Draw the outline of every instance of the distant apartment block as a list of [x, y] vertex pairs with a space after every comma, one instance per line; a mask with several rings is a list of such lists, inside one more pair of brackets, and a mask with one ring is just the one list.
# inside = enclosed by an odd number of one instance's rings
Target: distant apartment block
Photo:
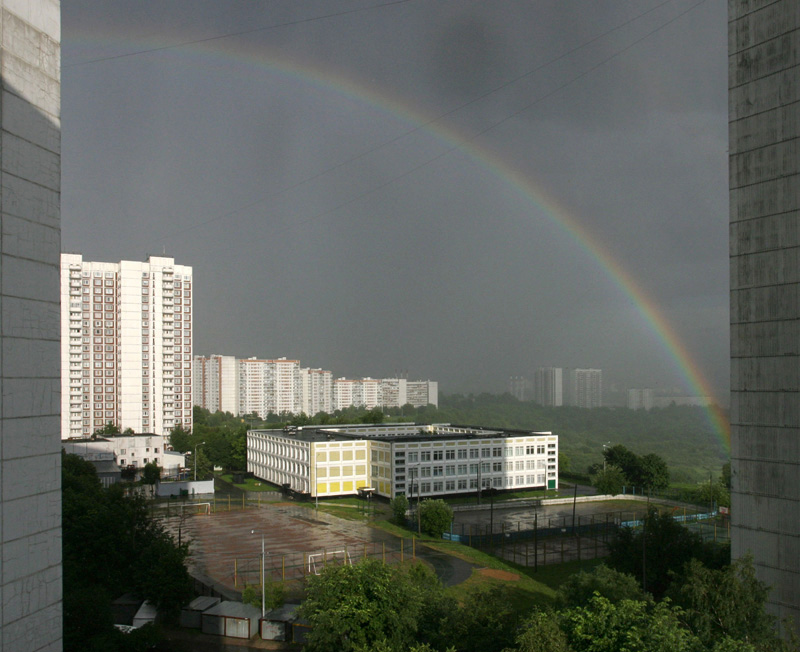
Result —
[[537, 488], [558, 489], [558, 438], [549, 432], [514, 431], [443, 424], [426, 425], [402, 423], [376, 426], [356, 425], [302, 427], [290, 434], [274, 430], [252, 430], [247, 433], [247, 470], [262, 479], [311, 497], [356, 494], [360, 489], [371, 488], [379, 495], [392, 498], [398, 495], [430, 497], [477, 493], [479, 489], [515, 490]]
[[566, 369], [565, 378], [565, 384], [566, 404], [582, 408], [593, 408], [602, 406], [602, 369], [579, 369]]
[[151, 256], [146, 262], [124, 261], [117, 263], [84, 261], [80, 254], [61, 254], [61, 438], [88, 436], [110, 422], [123, 429], [166, 435], [177, 425], [192, 427], [192, 290], [192, 267], [176, 264], [173, 258]]
[[371, 378], [355, 379], [339, 378], [334, 380], [333, 387], [333, 400], [334, 410], [342, 410], [352, 406], [370, 409], [381, 406], [381, 380]]
[[509, 378], [507, 389], [508, 393], [515, 397], [520, 401], [529, 401], [534, 400], [534, 381], [523, 376], [513, 376]]
[[61, 484], [59, 317], [59, 290], [61, 146], [60, 117], [60, 8], [58, 0], [0, 0], [0, 61], [2, 65], [0, 112], [0, 254], [0, 351], [0, 602], [0, 651], [27, 652], [62, 649]]
[[640, 409], [649, 410], [654, 407], [654, 390], [650, 388], [639, 388], [635, 389], [627, 389], [627, 405], [628, 409], [636, 410]]
[[406, 402], [414, 407], [423, 407], [431, 404], [438, 408], [438, 382], [429, 380], [421, 381], [408, 381], [406, 385]]
[[540, 367], [535, 370], [534, 393], [534, 399], [536, 403], [545, 406], [560, 406], [564, 405], [564, 388], [563, 369], [554, 367]]
[[255, 414], [265, 418], [268, 413], [278, 414], [285, 413], [314, 415], [320, 412], [328, 413], [354, 406], [368, 409], [398, 407], [408, 404], [417, 407], [433, 404], [438, 407], [438, 382], [429, 380], [409, 381], [404, 378], [390, 378], [334, 379], [332, 373], [326, 370], [300, 367], [300, 361], [281, 358], [272, 360], [255, 358], [237, 359], [230, 356], [194, 356], [194, 404], [214, 412], [218, 410], [229, 411], [236, 415]]
[[235, 357], [231, 356], [212, 355], [207, 358], [203, 356], [194, 356], [193, 363], [193, 388], [194, 404], [213, 412], [219, 411], [228, 412], [235, 415], [239, 413], [239, 366]]
[[304, 368], [301, 372], [301, 395], [302, 411], [311, 417], [319, 412], [332, 413], [333, 380], [332, 372], [320, 369]]
[[272, 360], [253, 358], [239, 359], [239, 403], [238, 414], [256, 414], [264, 418], [268, 413], [281, 414], [288, 413], [297, 414], [302, 411], [301, 383], [300, 364], [299, 360], [290, 360], [284, 357]]

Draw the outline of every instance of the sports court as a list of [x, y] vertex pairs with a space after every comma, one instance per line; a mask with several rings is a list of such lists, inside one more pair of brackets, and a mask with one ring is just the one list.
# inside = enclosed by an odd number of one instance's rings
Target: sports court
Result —
[[230, 590], [241, 591], [245, 584], [259, 584], [262, 534], [264, 538], [266, 574], [273, 581], [301, 579], [305, 574], [313, 573], [326, 564], [341, 563], [344, 558], [379, 558], [391, 563], [410, 557], [412, 553], [410, 541], [401, 542], [395, 537], [360, 523], [341, 519], [308, 508], [298, 507], [290, 503], [274, 503], [257, 508], [204, 515], [173, 516], [165, 519], [164, 524], [177, 540], [179, 527], [182, 541], [191, 540], [189, 568], [199, 575], [208, 577]]

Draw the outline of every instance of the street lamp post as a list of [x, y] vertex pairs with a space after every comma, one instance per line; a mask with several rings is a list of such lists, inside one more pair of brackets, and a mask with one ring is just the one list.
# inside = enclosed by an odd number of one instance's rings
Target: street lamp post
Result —
[[[261, 586], [262, 590], [261, 603], [261, 618], [264, 619], [265, 615], [265, 541], [263, 533], [261, 533]], [[255, 534], [255, 530], [251, 530], [251, 534]]]
[[197, 452], [198, 446], [203, 445], [205, 445], [205, 442], [201, 442], [197, 444], [196, 443], [194, 450], [194, 480], [196, 483], [197, 479]]
[[604, 473], [606, 470], [606, 461], [605, 452], [606, 448], [610, 446], [611, 442], [610, 441], [602, 445], [603, 451], [604, 464], [603, 467]]

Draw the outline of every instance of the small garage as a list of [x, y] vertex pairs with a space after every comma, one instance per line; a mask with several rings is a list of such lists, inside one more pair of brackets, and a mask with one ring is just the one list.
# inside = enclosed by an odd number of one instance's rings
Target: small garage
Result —
[[157, 616], [157, 610], [155, 606], [149, 602], [145, 601], [141, 605], [133, 618], [132, 625], [137, 628], [149, 623], [154, 623]]
[[223, 601], [202, 613], [202, 632], [207, 634], [245, 639], [252, 638], [256, 633], [258, 628], [257, 624], [261, 613], [259, 608], [238, 602], [228, 601]]
[[263, 640], [292, 641], [292, 624], [297, 621], [297, 617], [296, 613], [299, 607], [297, 604], [287, 604], [281, 607], [271, 610], [267, 612], [261, 621], [261, 628], [260, 635]]
[[221, 602], [221, 598], [209, 596], [201, 596], [196, 598], [188, 605], [181, 610], [180, 621], [180, 627], [200, 629], [202, 626], [202, 613], [215, 606]]

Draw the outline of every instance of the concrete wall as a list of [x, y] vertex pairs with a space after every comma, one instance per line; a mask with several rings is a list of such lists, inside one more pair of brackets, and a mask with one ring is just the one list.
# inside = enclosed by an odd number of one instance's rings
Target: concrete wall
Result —
[[60, 245], [60, 11], [59, 0], [0, 0], [0, 304], [0, 652], [61, 650], [61, 526], [59, 400], [60, 367], [58, 266]]
[[800, 300], [800, 234], [798, 223], [800, 204], [800, 108], [800, 14], [796, 0], [729, 0], [730, 225], [731, 299], [732, 544], [734, 558], [753, 552], [759, 578], [773, 586], [769, 608], [779, 617], [791, 616], [800, 624]]

